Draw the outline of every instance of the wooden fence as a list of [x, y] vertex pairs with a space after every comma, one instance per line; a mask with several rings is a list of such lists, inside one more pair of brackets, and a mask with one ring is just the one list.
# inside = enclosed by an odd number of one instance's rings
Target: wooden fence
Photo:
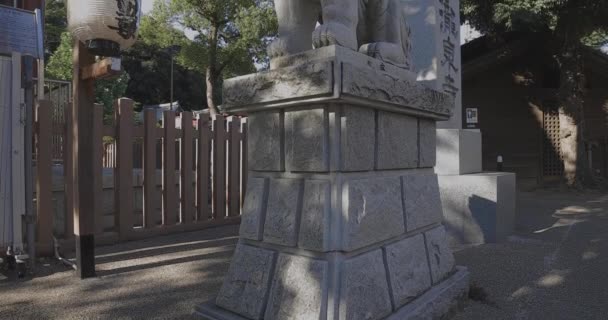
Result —
[[[103, 125], [103, 107], [96, 104], [93, 130], [95, 143], [93, 150], [95, 162], [91, 181], [97, 190], [94, 196], [97, 243], [113, 243], [117, 241], [143, 238], [156, 235], [194, 230], [213, 226], [240, 222], [240, 216], [246, 182], [246, 118], [218, 116], [212, 119], [202, 115], [194, 124], [190, 112], [182, 112], [182, 129], [175, 128], [175, 112], [165, 110], [161, 127], [154, 110], [144, 110], [143, 125], [136, 125], [133, 116], [133, 100], [119, 99], [116, 104], [115, 119], [113, 125]], [[44, 249], [52, 240], [53, 213], [51, 168], [52, 162], [52, 134], [53, 126], [48, 102], [40, 101], [36, 123], [37, 161], [37, 198], [39, 245]], [[71, 160], [69, 156], [64, 160], [65, 174], [65, 234], [73, 235], [73, 220], [71, 204]], [[104, 174], [112, 171], [113, 208], [108, 225], [108, 215], [102, 207], [108, 203], [103, 197], [108, 188]], [[134, 170], [134, 161], [137, 157], [139, 142], [141, 147], [142, 170]], [[71, 137], [66, 135], [64, 149], [67, 154], [71, 154]], [[140, 177], [143, 190], [141, 198], [135, 195]], [[110, 137], [115, 141], [109, 149], [103, 142], [105, 137]], [[64, 132], [71, 132], [70, 127]]]

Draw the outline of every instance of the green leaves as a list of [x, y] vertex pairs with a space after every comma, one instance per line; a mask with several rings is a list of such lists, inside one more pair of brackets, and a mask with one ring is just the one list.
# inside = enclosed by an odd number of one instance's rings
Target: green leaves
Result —
[[481, 31], [488, 34], [499, 34], [511, 31], [536, 32], [549, 32], [554, 34], [557, 38], [580, 42], [584, 44], [595, 44], [607, 41], [606, 32], [608, 25], [608, 1], [584, 0], [497, 0], [493, 1], [481, 0], [462, 0], [462, 14], [464, 19]]
[[213, 108], [221, 102], [221, 83], [224, 78], [255, 72], [256, 68], [263, 68], [268, 65], [268, 58], [266, 52], [266, 47], [272, 38], [276, 35], [277, 23], [272, 0], [171, 0], [166, 6], [165, 25], [170, 27], [179, 26], [196, 34], [194, 40], [182, 42], [182, 50], [177, 60], [183, 67], [206, 74], [208, 78], [207, 96], [213, 98], [207, 100], [207, 105]]
[[47, 63], [45, 72], [47, 77], [49, 78], [61, 80], [72, 80], [73, 67], [72, 56], [73, 41], [71, 35], [65, 30], [60, 36], [60, 43], [55, 52], [51, 56]]

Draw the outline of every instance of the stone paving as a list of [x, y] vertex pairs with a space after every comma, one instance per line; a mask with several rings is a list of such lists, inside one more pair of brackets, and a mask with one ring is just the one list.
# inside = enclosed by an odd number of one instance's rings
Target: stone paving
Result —
[[[457, 264], [469, 267], [474, 288], [474, 298], [481, 301], [468, 300], [462, 311], [454, 316], [455, 320], [496, 319], [605, 319], [608, 312], [608, 277], [605, 273], [608, 267], [608, 194], [590, 192], [581, 194], [542, 192], [520, 193], [518, 199], [517, 232], [508, 242], [460, 249], [455, 254]], [[34, 279], [17, 280], [10, 274], [0, 272], [9, 278], [0, 277], [0, 319], [190, 319], [194, 306], [210, 299], [218, 292], [227, 269], [237, 240], [238, 226], [225, 227], [98, 248], [98, 278], [82, 281], [76, 278], [74, 272], [51, 259], [39, 264], [39, 272]], [[286, 272], [294, 273], [293, 281], [306, 278], [286, 264]], [[280, 308], [273, 311], [280, 314]]]

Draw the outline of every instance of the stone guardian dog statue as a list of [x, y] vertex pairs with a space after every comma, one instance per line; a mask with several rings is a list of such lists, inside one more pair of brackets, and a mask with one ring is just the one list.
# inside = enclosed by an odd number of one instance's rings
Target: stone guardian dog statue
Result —
[[279, 36], [270, 46], [268, 51], [271, 58], [295, 54], [312, 49], [333, 45], [343, 46], [405, 69], [410, 69], [411, 33], [402, 10], [400, 0], [274, 0], [279, 24]]

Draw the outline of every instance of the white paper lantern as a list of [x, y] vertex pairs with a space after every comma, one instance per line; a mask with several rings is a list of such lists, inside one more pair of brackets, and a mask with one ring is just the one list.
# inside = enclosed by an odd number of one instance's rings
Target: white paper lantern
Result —
[[68, 20], [68, 29], [75, 38], [85, 43], [91, 53], [100, 56], [118, 56], [120, 51], [132, 46], [135, 41], [141, 13], [141, 0], [69, 0], [67, 4]]

